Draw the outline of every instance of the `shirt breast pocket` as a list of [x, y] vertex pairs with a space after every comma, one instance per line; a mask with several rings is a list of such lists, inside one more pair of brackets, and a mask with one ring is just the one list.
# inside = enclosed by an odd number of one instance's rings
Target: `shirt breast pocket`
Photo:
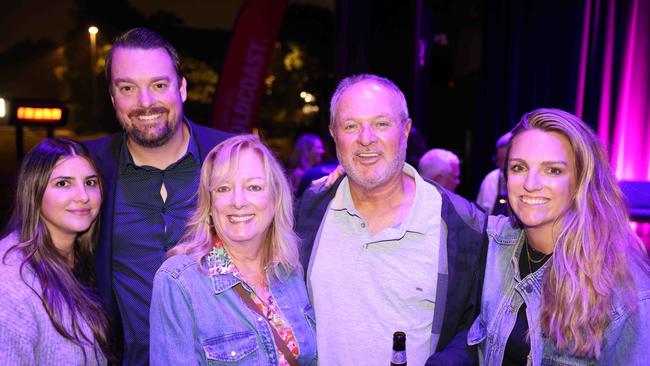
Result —
[[258, 348], [255, 334], [251, 332], [239, 332], [228, 334], [213, 338], [208, 339], [203, 342], [203, 348], [208, 365], [240, 365], [257, 364], [256, 355]]

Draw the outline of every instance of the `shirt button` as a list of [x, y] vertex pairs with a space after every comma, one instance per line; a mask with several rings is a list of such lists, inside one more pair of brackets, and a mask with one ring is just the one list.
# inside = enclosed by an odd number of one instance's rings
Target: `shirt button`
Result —
[[166, 213], [166, 208], [164, 207], [162, 207], [161, 210], [162, 213]]
[[361, 228], [365, 228], [366, 226], [366, 224], [365, 223], [361, 223]]
[[531, 285], [530, 284], [526, 286], [525, 289], [527, 293], [531, 293], [532, 291], [533, 290]]
[[261, 321], [265, 320], [260, 316], [256, 319], [261, 322]]
[[237, 353], [236, 352], [236, 351], [233, 351], [229, 354], [234, 357], [234, 355], [235, 357]]

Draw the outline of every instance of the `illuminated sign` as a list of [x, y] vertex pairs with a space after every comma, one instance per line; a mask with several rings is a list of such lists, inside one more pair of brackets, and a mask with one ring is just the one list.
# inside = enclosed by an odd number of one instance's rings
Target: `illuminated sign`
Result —
[[17, 119], [23, 121], [42, 122], [46, 123], [57, 122], [62, 119], [63, 112], [63, 108], [50, 108], [28, 107], [21, 107], [23, 106], [17, 108]]
[[66, 109], [61, 102], [47, 101], [13, 100], [11, 106], [11, 110], [10, 119], [12, 124], [19, 125], [62, 125], [66, 122], [67, 113]]

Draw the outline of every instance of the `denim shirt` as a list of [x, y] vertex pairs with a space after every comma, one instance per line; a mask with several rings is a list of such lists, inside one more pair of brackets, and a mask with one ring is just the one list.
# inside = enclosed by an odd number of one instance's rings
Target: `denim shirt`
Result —
[[468, 345], [479, 345], [479, 359], [481, 365], [502, 365], [506, 343], [514, 326], [519, 308], [525, 303], [530, 337], [531, 351], [528, 357], [527, 365], [648, 365], [647, 353], [650, 348], [650, 267], [647, 261], [639, 263], [629, 259], [638, 294], [637, 307], [633, 312], [617, 295], [612, 301], [611, 320], [605, 331], [600, 359], [575, 357], [558, 351], [553, 342], [542, 335], [539, 320], [541, 309], [541, 285], [544, 272], [552, 261], [548, 261], [536, 272], [520, 279], [518, 264], [519, 255], [523, 247], [525, 233], [521, 229], [513, 227], [508, 217], [500, 216], [490, 216], [488, 220], [488, 231], [489, 243], [480, 314], [470, 329], [468, 336]]
[[[278, 359], [271, 327], [266, 319], [251, 311], [232, 287], [242, 282], [232, 275], [211, 275], [201, 270], [195, 260], [185, 255], [176, 255], [166, 260], [156, 274], [154, 281], [150, 319], [151, 350], [150, 355], [151, 365], [176, 365], [187, 364], [212, 365], [278, 365]], [[297, 270], [289, 276], [281, 269], [283, 275], [281, 279], [271, 275], [266, 275], [270, 290], [284, 317], [291, 327], [298, 344], [300, 353], [297, 359], [301, 365], [315, 365], [317, 361], [314, 317], [303, 280]]]

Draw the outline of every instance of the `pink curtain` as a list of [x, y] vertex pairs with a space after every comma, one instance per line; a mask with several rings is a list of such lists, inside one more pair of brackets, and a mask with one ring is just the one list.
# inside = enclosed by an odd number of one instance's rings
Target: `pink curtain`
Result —
[[[646, 181], [650, 180], [650, 1], [644, 0], [617, 1], [613, 0], [586, 0], [585, 5], [585, 12], [581, 50], [580, 70], [576, 102], [576, 113], [582, 117], [584, 105], [585, 93], [589, 91], [589, 81], [585, 76], [590, 65], [601, 67], [600, 93], [598, 107], [598, 132], [603, 142], [608, 148], [613, 169], [618, 180], [635, 180]], [[650, 248], [650, 224], [635, 223], [633, 225], [646, 244]], [[594, 41], [599, 42], [598, 62], [588, 59], [593, 55]]]

